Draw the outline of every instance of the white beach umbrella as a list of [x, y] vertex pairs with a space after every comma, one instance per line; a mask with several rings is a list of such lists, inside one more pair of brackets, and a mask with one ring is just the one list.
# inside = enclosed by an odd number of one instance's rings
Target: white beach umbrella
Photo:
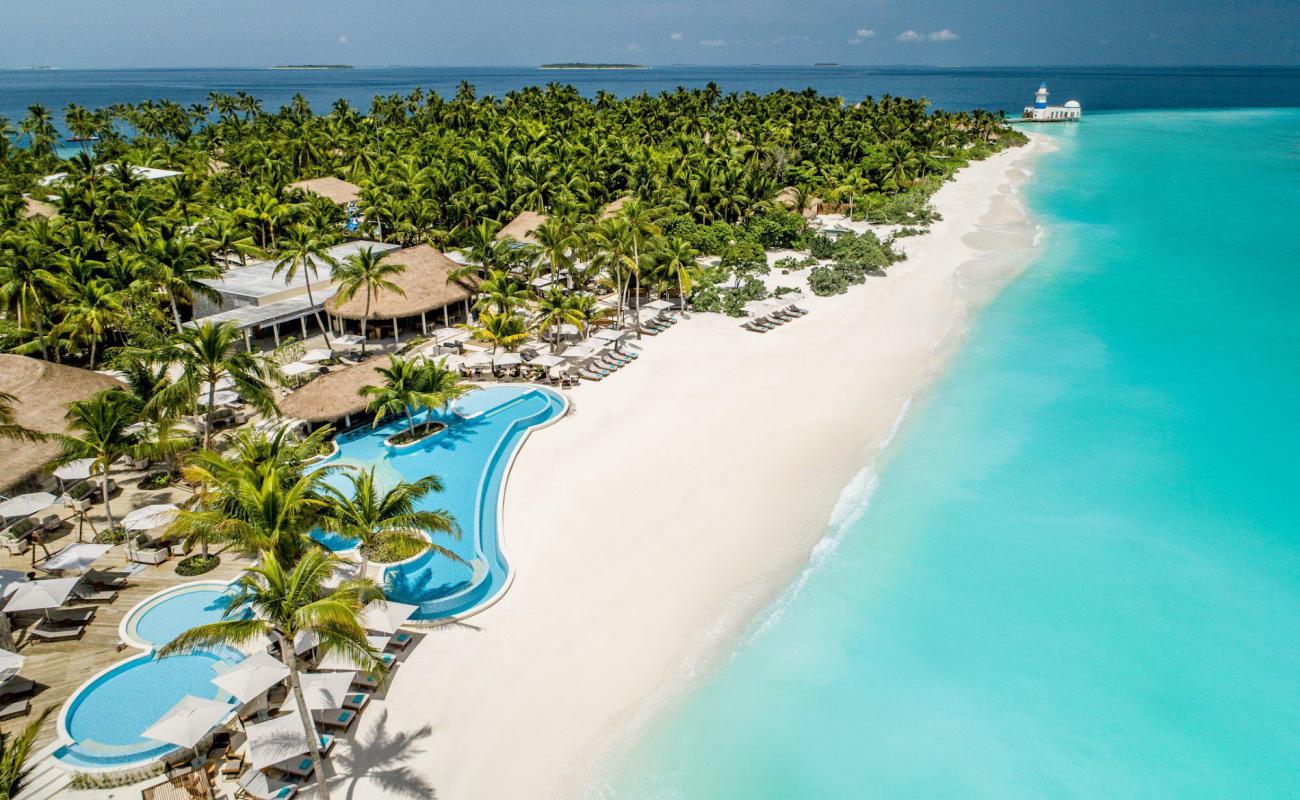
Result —
[[2, 686], [15, 677], [21, 669], [25, 661], [24, 657], [8, 650], [0, 649], [0, 686]]
[[235, 698], [241, 703], [246, 703], [256, 698], [271, 687], [288, 677], [290, 669], [264, 649], [247, 658], [225, 673], [212, 679], [212, 683]]
[[177, 745], [186, 748], [192, 748], [235, 709], [232, 705], [216, 700], [186, 695], [141, 735], [145, 738]]
[[476, 351], [465, 357], [464, 366], [471, 368], [477, 368], [491, 366], [493, 359], [492, 355], [485, 351]]
[[209, 399], [216, 406], [232, 405], [240, 401], [240, 397], [235, 391], [219, 390], [209, 397], [208, 393], [202, 393], [197, 400], [198, 404], [205, 406], [209, 404]]
[[442, 368], [449, 370], [455, 370], [465, 363], [465, 357], [454, 354], [446, 354], [433, 357], [431, 360], [435, 363], [439, 364]]
[[309, 750], [308, 735], [297, 712], [291, 712], [263, 722], [247, 725], [245, 729], [247, 740], [247, 756], [252, 770], [259, 770], [305, 753]]
[[573, 360], [579, 360], [590, 356], [595, 352], [593, 348], [583, 345], [575, 345], [569, 347], [561, 354], [563, 358]]
[[[215, 384], [215, 388], [219, 392], [233, 389], [235, 385], [233, 378], [227, 374], [219, 377]], [[205, 395], [209, 392], [209, 388], [212, 384], [206, 381], [200, 383], [199, 393]]]
[[469, 332], [465, 330], [451, 327], [439, 327], [433, 331], [433, 335], [435, 342], [439, 343], [462, 340], [469, 338]]
[[334, 357], [333, 353], [328, 349], [320, 348], [309, 350], [298, 360], [305, 363], [317, 363], [329, 360]]
[[24, 611], [46, 610], [63, 606], [80, 578], [57, 578], [30, 581], [16, 584], [3, 610], [10, 613]]
[[103, 544], [78, 543], [69, 545], [43, 561], [40, 566], [48, 571], [55, 572], [70, 570], [82, 571], [88, 568], [98, 559], [110, 550], [113, 545]]
[[356, 672], [327, 672], [305, 673], [299, 676], [305, 703], [310, 710], [325, 710], [342, 708]]
[[56, 469], [52, 473], [54, 477], [64, 481], [73, 480], [82, 480], [90, 477], [95, 458], [84, 458], [72, 461]]
[[0, 504], [0, 517], [25, 517], [47, 508], [56, 502], [55, 496], [47, 492], [34, 492], [16, 496]]
[[674, 305], [670, 302], [662, 299], [657, 299], [643, 305], [641, 309], [646, 309], [657, 312], [671, 309]]
[[627, 332], [610, 329], [601, 329], [596, 331], [592, 334], [592, 338], [611, 343], [621, 341], [627, 334]]
[[517, 366], [523, 363], [522, 357], [517, 353], [505, 353], [494, 356], [492, 360], [495, 367]]
[[610, 343], [602, 339], [592, 336], [579, 342], [579, 346], [584, 346], [590, 348], [594, 351], [600, 350], [608, 347]]
[[319, 636], [315, 631], [309, 630], [304, 630], [299, 632], [295, 635], [294, 644], [295, 654], [300, 655], [309, 651], [318, 645], [320, 641]]
[[743, 310], [748, 314], [752, 316], [764, 316], [773, 310], [767, 302], [760, 300], [747, 301], [743, 306]]
[[418, 606], [394, 602], [373, 601], [364, 608], [360, 617], [360, 621], [363, 628], [380, 633], [387, 634], [395, 633], [401, 625], [406, 623], [414, 613], [418, 610]]
[[534, 358], [529, 362], [530, 366], [547, 367], [553, 367], [565, 363], [563, 358], [555, 355], [548, 354], [544, 354]]
[[286, 364], [280, 370], [285, 376], [292, 377], [318, 372], [319, 368], [315, 365], [301, 361]]
[[169, 524], [173, 521], [179, 510], [175, 504], [153, 504], [131, 511], [121, 519], [121, 525], [125, 530], [134, 531], [149, 530]]
[[580, 333], [577, 325], [570, 323], [562, 323], [552, 327], [551, 331], [555, 336], [566, 337], [576, 336]]

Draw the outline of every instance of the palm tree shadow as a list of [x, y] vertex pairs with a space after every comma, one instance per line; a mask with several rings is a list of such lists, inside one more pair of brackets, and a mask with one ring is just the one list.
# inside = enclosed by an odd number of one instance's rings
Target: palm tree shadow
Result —
[[347, 754], [337, 754], [333, 760], [338, 773], [350, 776], [345, 796], [352, 800], [356, 796], [359, 782], [364, 779], [372, 781], [388, 795], [403, 796], [436, 800], [436, 790], [426, 779], [409, 765], [410, 760], [423, 751], [418, 742], [431, 736], [433, 727], [427, 723], [414, 731], [392, 732], [387, 729], [387, 710], [384, 710], [366, 736], [357, 736]]

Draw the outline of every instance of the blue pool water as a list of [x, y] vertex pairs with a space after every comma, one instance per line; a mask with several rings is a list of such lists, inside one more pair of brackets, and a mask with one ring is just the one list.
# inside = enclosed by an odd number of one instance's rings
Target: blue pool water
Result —
[[1300, 237], [1300, 109], [1092, 115], [1077, 125], [1048, 130], [1062, 149], [1040, 161], [1028, 201], [1048, 234], [1036, 263], [985, 310], [948, 374], [905, 423], [871, 498], [858, 504], [858, 518], [831, 532], [805, 577], [759, 625], [718, 674], [654, 726], [612, 777], [604, 795], [618, 800], [939, 798], [1168, 800], [1300, 797], [1300, 511], [1295, 487], [1300, 439]]
[[[157, 659], [151, 651], [118, 664], [77, 692], [66, 704], [61, 721], [62, 733], [74, 742], [60, 749], [55, 756], [71, 767], [88, 770], [122, 768], [147, 763], [175, 749], [172, 745], [145, 738], [141, 735], [187, 694], [235, 702], [210, 681], [244, 659], [243, 653], [232, 648], [222, 647], [211, 650]], [[204, 583], [199, 588], [179, 587], [133, 611], [124, 623], [131, 637], [158, 648], [186, 629], [220, 620], [231, 598], [223, 587]]]
[[[475, 390], [458, 401], [450, 412], [431, 412], [425, 418], [441, 421], [448, 427], [417, 445], [405, 448], [389, 448], [383, 441], [406, 427], [404, 418], [373, 428], [361, 428], [338, 437], [339, 452], [324, 463], [375, 469], [380, 481], [416, 480], [432, 473], [440, 478], [445, 490], [426, 497], [425, 508], [448, 510], [458, 522], [463, 534], [458, 541], [442, 535], [437, 541], [467, 562], [462, 563], [431, 553], [386, 571], [385, 588], [389, 599], [421, 607], [415, 618], [434, 619], [464, 612], [494, 596], [504, 585], [509, 570], [498, 541], [498, 501], [507, 464], [529, 430], [557, 418], [566, 409], [563, 398], [551, 390], [525, 386], [495, 386]], [[316, 539], [332, 549], [349, 549], [356, 544], [339, 536], [316, 533]], [[343, 489], [348, 481], [337, 473], [328, 480]]]

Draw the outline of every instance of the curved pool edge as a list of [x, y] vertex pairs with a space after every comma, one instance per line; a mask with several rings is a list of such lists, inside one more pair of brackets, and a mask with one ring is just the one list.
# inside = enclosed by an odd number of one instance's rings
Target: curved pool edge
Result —
[[[510, 455], [505, 465], [497, 500], [497, 545], [498, 555], [506, 569], [500, 588], [465, 610], [428, 620], [409, 620], [406, 624], [419, 627], [433, 627], [467, 619], [492, 607], [503, 598], [512, 586], [517, 571], [510, 559], [506, 556], [504, 514], [504, 504], [516, 460], [525, 447], [534, 432], [550, 427], [566, 417], [571, 409], [571, 403], [567, 395], [551, 387], [540, 384], [527, 382], [507, 385], [527, 387], [555, 397], [561, 402], [560, 412], [543, 421], [526, 427], [518, 444]], [[476, 587], [469, 587], [459, 594], [468, 594]], [[484, 388], [501, 384], [477, 384]], [[450, 595], [447, 600], [457, 595]]]
[[[148, 610], [169, 597], [187, 592], [212, 588], [227, 588], [234, 582], [215, 579], [187, 582], [164, 588], [139, 601], [125, 614], [118, 627], [119, 639], [128, 647], [135, 648], [138, 652], [109, 664], [81, 683], [62, 704], [56, 722], [56, 739], [49, 760], [59, 768], [70, 772], [100, 774], [137, 770], [148, 766], [179, 747], [169, 746], [162, 754], [145, 757], [131, 763], [97, 766], [67, 763], [57, 755], [62, 749], [79, 744], [68, 729], [69, 716], [81, 697], [102, 679], [126, 665], [152, 654], [156, 646], [132, 635], [133, 624]], [[237, 710], [238, 706], [232, 706], [232, 711]]]

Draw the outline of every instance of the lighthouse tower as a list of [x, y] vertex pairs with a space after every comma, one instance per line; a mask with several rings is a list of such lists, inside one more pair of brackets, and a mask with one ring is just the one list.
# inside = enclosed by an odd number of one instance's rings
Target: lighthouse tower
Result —
[[1048, 89], [1044, 80], [1036, 91], [1034, 104], [1024, 108], [1022, 119], [1026, 121], [1038, 122], [1076, 121], [1081, 118], [1081, 107], [1078, 101], [1072, 100], [1068, 102], [1063, 106], [1048, 106]]

